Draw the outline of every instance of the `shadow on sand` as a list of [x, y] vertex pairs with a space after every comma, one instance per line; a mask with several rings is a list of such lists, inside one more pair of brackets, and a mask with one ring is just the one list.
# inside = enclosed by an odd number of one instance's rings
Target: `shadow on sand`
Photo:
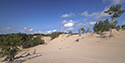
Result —
[[95, 36], [98, 38], [106, 38], [107, 37], [106, 34], [108, 33], [95, 33], [100, 36]]
[[[28, 50], [20, 55], [15, 57], [12, 63], [22, 63], [28, 60], [29, 60], [42, 56], [42, 54], [40, 53], [36, 53], [36, 48], [35, 50], [31, 52], [32, 51]], [[5, 62], [3, 61], [7, 62], [7, 60], [4, 60], [0, 62]]]
[[25, 57], [20, 57], [20, 59], [18, 60], [16, 60], [12, 63], [22, 63], [27, 61], [28, 60], [29, 60], [42, 56], [42, 54], [35, 53], [37, 54], [33, 54]]
[[31, 53], [32, 52], [29, 53], [30, 50], [28, 50], [19, 56], [14, 59], [16, 60], [12, 63], [22, 63], [28, 60], [29, 60], [42, 56], [42, 54], [38, 53], [36, 53], [36, 49]]

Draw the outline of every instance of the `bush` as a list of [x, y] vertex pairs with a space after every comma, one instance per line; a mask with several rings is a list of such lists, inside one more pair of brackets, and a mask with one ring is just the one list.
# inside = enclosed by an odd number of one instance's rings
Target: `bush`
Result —
[[51, 35], [50, 33], [51, 39], [52, 40], [57, 37], [59, 37], [60, 34], [62, 34], [62, 32], [53, 32]]
[[40, 44], [44, 44], [44, 40], [41, 40], [40, 37], [36, 37], [32, 39], [30, 38], [26, 41], [24, 42], [22, 46], [24, 47], [22, 48], [27, 48], [35, 46]]
[[74, 40], [77, 42], [79, 42], [79, 39]]

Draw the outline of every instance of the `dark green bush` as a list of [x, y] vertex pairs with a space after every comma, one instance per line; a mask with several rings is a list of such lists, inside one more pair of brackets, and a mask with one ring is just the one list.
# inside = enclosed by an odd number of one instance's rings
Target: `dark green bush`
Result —
[[79, 39], [74, 40], [77, 42], [79, 42]]
[[53, 32], [51, 35], [50, 33], [51, 39], [52, 40], [57, 37], [60, 37], [58, 36], [64, 32]]

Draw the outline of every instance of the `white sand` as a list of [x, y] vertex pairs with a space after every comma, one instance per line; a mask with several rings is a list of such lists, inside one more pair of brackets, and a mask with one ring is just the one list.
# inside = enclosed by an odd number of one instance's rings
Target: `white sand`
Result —
[[[16, 60], [17, 63], [22, 63], [20, 62], [25, 63], [125, 63], [125, 31], [122, 31], [118, 32], [114, 30], [113, 29], [114, 37], [112, 38], [107, 37], [105, 38], [100, 38], [100, 35], [94, 34], [95, 33], [91, 34], [92, 33], [83, 34], [80, 36], [76, 35], [70, 36], [67, 34], [63, 34], [61, 35], [57, 38], [49, 42], [48, 41], [47, 43], [49, 44], [45, 45], [39, 45], [35, 47], [29, 49], [32, 51], [35, 49], [36, 49], [36, 54], [33, 54], [27, 57], [26, 57]], [[104, 35], [109, 35], [109, 32], [104, 32], [106, 33], [108, 33]], [[77, 39], [79, 39], [79, 42], [74, 41]], [[48, 40], [49, 41], [49, 39], [50, 38], [45, 38], [48, 39]]]

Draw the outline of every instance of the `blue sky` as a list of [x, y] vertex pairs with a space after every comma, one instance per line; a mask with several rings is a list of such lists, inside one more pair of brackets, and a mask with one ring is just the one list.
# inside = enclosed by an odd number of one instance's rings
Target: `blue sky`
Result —
[[[12, 33], [16, 33], [20, 32], [25, 33], [33, 33], [31, 34], [38, 33], [42, 33], [46, 34], [47, 33], [51, 33], [55, 31], [61, 31], [66, 32], [70, 31], [77, 32], [78, 29], [84, 27], [85, 29], [89, 27], [89, 28], [93, 29], [92, 28], [95, 22], [98, 22], [99, 20], [103, 20], [107, 18], [109, 18], [110, 19], [107, 14], [103, 13], [103, 11], [108, 10], [108, 9], [111, 5], [120, 4], [118, 3], [122, 4], [122, 9], [125, 9], [125, 1], [123, 0], [0, 0], [0, 34]], [[125, 14], [125, 13], [121, 15], [122, 16], [116, 19], [118, 20], [120, 25], [125, 24], [125, 18], [124, 20]]]

